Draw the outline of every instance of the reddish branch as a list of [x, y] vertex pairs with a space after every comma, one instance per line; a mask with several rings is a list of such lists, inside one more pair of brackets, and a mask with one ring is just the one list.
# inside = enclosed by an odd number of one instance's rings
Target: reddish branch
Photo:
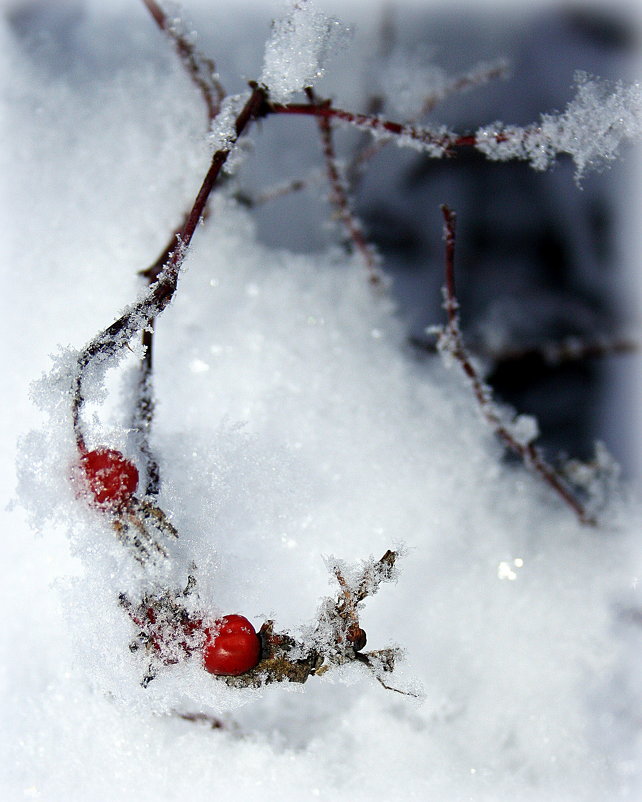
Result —
[[175, 48], [191, 79], [201, 93], [206, 104], [209, 121], [213, 120], [219, 112], [221, 103], [225, 96], [225, 92], [218, 79], [215, 63], [210, 59], [201, 54], [187, 38], [173, 27], [165, 12], [155, 0], [142, 0], [159, 28], [171, 38], [174, 44]]
[[[234, 144], [252, 121], [273, 113], [316, 116], [321, 134], [332, 199], [356, 249], [362, 254], [373, 280], [378, 280], [375, 257], [352, 213], [337, 163], [332, 136], [332, 121], [343, 122], [381, 136], [396, 135], [404, 145], [416, 143], [437, 155], [449, 155], [456, 149], [478, 145], [475, 134], [460, 136], [444, 129], [436, 131], [389, 121], [370, 114], [357, 114], [333, 107], [330, 102], [318, 102], [310, 89], [309, 104], [270, 104], [267, 89], [252, 83], [250, 96], [236, 119], [227, 145], [216, 151], [192, 207], [153, 265], [143, 273], [150, 285], [145, 296], [97, 336], [79, 354], [73, 384], [72, 421], [78, 449], [82, 455], [87, 452], [80, 414], [84, 403], [83, 383], [90, 365], [108, 361], [142, 329], [144, 352], [135, 420], [145, 442], [154, 411], [151, 390], [153, 322], [173, 299], [185, 256], [197, 227], [206, 214], [208, 199]], [[317, 637], [314, 648], [298, 642], [285, 633], [275, 633], [270, 620], [261, 627], [262, 655], [257, 667], [238, 677], [225, 678], [230, 685], [245, 687], [283, 681], [305, 682], [309, 676], [322, 674], [332, 666], [355, 660], [369, 667], [386, 689], [380, 673], [392, 670], [399, 651], [392, 649], [363, 653], [366, 635], [359, 625], [358, 609], [362, 601], [376, 592], [381, 582], [391, 580], [397, 553], [389, 551], [379, 560], [366, 567], [358, 581], [350, 585], [339, 568], [333, 569], [341, 591], [338, 598], [326, 601], [319, 615], [317, 635], [336, 633], [333, 644]], [[147, 594], [137, 605], [122, 595], [119, 600], [140, 632], [131, 647], [144, 647], [150, 655], [150, 668], [143, 683], [150, 682], [159, 666], [189, 658], [198, 651], [201, 619], [188, 610], [182, 599], [195, 587], [192, 578], [184, 591]], [[533, 446], [519, 442], [504, 424], [491, 402], [490, 392], [480, 379], [464, 347], [459, 328], [454, 279], [455, 215], [443, 206], [446, 232], [446, 308], [449, 322], [443, 334], [443, 345], [456, 359], [467, 376], [486, 419], [500, 439], [551, 486], [585, 524], [592, 522], [583, 506]], [[224, 93], [216, 76], [214, 63], [197, 53], [192, 43], [178, 31], [155, 0], [143, 0], [158, 26], [170, 36], [190, 76], [205, 100], [210, 121], [217, 115]], [[176, 531], [161, 510], [144, 499], [127, 509], [128, 520], [116, 516], [113, 523], [125, 542], [137, 549], [137, 559], [144, 564], [152, 558], [152, 549], [168, 556], [150, 530], [176, 537]], [[158, 490], [158, 472], [149, 452], [143, 452], [149, 464], [147, 494]], [[495, 133], [497, 143], [510, 139], [510, 132]]]
[[539, 450], [531, 443], [520, 442], [503, 422], [493, 403], [490, 389], [481, 379], [465, 347], [459, 325], [458, 304], [455, 287], [454, 265], [455, 247], [455, 229], [456, 215], [448, 206], [442, 205], [446, 246], [445, 251], [445, 306], [448, 322], [440, 340], [440, 346], [457, 361], [470, 383], [484, 418], [495, 433], [508, 449], [520, 457], [524, 464], [538, 474], [576, 514], [582, 524], [595, 524], [594, 520], [567, 484], [545, 460]]
[[[503, 61], [494, 65], [478, 67], [476, 71], [455, 77], [439, 91], [425, 97], [419, 111], [406, 126], [433, 110], [437, 104], [452, 94], [460, 93], [498, 78], [504, 77], [508, 67]], [[358, 149], [347, 170], [351, 186], [355, 185], [361, 175], [366, 164], [384, 147], [390, 142], [392, 138], [385, 139], [369, 143]], [[374, 116], [379, 112], [382, 106], [372, 109], [369, 113]]]
[[[278, 114], [283, 114], [311, 116], [340, 121], [368, 131], [408, 136], [416, 141], [442, 148], [448, 147], [451, 139], [450, 135], [438, 134], [429, 130], [406, 125], [367, 114], [352, 112], [337, 108], [329, 104], [280, 104], [270, 103], [270, 112]], [[474, 144], [474, 137], [469, 137], [472, 141], [467, 144]]]
[[[218, 79], [214, 62], [197, 51], [192, 42], [172, 25], [166, 13], [155, 0], [142, 0], [158, 26], [173, 42], [176, 50], [190, 78], [200, 92], [206, 105], [209, 123], [218, 115], [225, 92]], [[160, 483], [160, 474], [158, 464], [151, 450], [149, 438], [154, 411], [152, 386], [153, 337], [155, 317], [150, 317], [142, 334], [142, 344], [144, 352], [140, 365], [137, 398], [132, 421], [132, 430], [138, 433], [138, 444], [146, 469], [145, 496], [153, 496], [158, 494]], [[187, 215], [179, 228], [174, 231], [154, 264], [141, 273], [150, 286], [156, 282], [176, 247], [178, 238], [183, 236], [187, 220]], [[202, 214], [204, 219], [208, 210], [204, 208]]]
[[424, 99], [420, 112], [418, 116], [420, 117], [433, 110], [436, 105], [450, 95], [457, 93], [461, 93], [482, 85], [496, 79], [505, 77], [508, 69], [508, 65], [502, 61], [493, 65], [483, 65], [478, 67], [476, 71], [469, 71], [469, 72], [451, 79], [441, 90], [430, 95]]
[[[337, 211], [338, 217], [345, 229], [355, 249], [361, 256], [369, 275], [369, 281], [375, 285], [381, 283], [381, 278], [378, 268], [378, 257], [372, 245], [366, 240], [362, 227], [353, 212], [348, 194], [337, 163], [332, 133], [331, 121], [325, 117], [318, 117], [317, 121], [320, 133], [327, 174], [331, 190], [330, 199]], [[307, 88], [306, 92], [312, 105], [327, 105], [329, 100], [319, 104], [311, 88]]]
[[256, 85], [252, 85], [252, 93], [235, 121], [235, 130], [228, 147], [215, 152], [208, 170], [197, 196], [182, 228], [177, 236], [177, 242], [148, 292], [140, 301], [130, 307], [124, 314], [92, 340], [79, 355], [73, 389], [72, 420], [78, 448], [81, 453], [86, 453], [86, 448], [81, 421], [81, 412], [84, 401], [82, 385], [86, 370], [90, 363], [99, 357], [101, 362], [111, 357], [129, 342], [133, 335], [164, 310], [170, 302], [176, 290], [181, 267], [195, 231], [202, 217], [210, 194], [232, 147], [251, 121], [263, 115], [265, 111], [265, 91]]
[[[441, 151], [445, 154], [451, 155], [452, 151], [464, 147], [473, 147], [479, 144], [475, 134], [460, 135], [446, 131], [434, 131], [411, 124], [405, 124], [366, 114], [352, 112], [326, 104], [299, 104], [295, 103], [285, 104], [269, 103], [268, 113], [310, 116], [332, 120], [336, 120], [373, 133], [390, 134], [404, 137], [421, 144], [429, 146]], [[508, 134], [500, 132], [496, 136], [498, 143], [508, 140]]]

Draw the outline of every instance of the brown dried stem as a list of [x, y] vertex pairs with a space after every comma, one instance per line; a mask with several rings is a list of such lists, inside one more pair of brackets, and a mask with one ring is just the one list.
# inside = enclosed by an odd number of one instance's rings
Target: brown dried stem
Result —
[[537, 473], [575, 513], [582, 524], [596, 524], [594, 520], [567, 484], [546, 461], [539, 450], [531, 443], [520, 442], [505, 425], [492, 401], [491, 389], [482, 381], [465, 347], [459, 324], [458, 303], [456, 294], [454, 268], [456, 215], [447, 205], [441, 207], [444, 219], [445, 249], [445, 306], [448, 323], [440, 338], [440, 347], [455, 359], [468, 379], [483, 416], [485, 420], [505, 446], [522, 460], [525, 466]]

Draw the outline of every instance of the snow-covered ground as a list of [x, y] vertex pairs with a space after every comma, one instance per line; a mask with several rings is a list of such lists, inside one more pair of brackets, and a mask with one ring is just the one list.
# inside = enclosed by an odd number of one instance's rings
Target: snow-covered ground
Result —
[[[2, 798], [9, 800], [434, 800], [639, 800], [642, 692], [639, 670], [642, 608], [639, 505], [625, 486], [611, 493], [597, 527], [586, 527], [540, 478], [503, 457], [455, 363], [416, 360], [406, 348], [406, 328], [388, 293], [370, 286], [359, 258], [334, 247], [289, 250], [260, 240], [252, 212], [233, 200], [229, 184], [213, 197], [210, 219], [195, 234], [175, 298], [156, 323], [154, 379], [156, 407], [151, 444], [163, 477], [159, 502], [180, 533], [160, 566], [142, 568], [115, 536], [108, 516], [88, 505], [71, 479], [78, 456], [71, 419], [73, 370], [79, 349], [145, 291], [137, 272], [152, 263], [194, 198], [212, 155], [201, 97], [141, 4], [69, 2], [36, 13], [47, 25], [37, 36], [24, 34], [34, 7], [14, 5], [0, 32], [3, 123], [3, 316], [5, 424], [0, 428], [2, 484], [6, 492], [2, 530]], [[354, 662], [299, 684], [239, 690], [204, 672], [197, 658], [164, 667], [142, 688], [146, 657], [127, 648], [137, 632], [117, 598], [152, 586], [183, 587], [195, 563], [200, 606], [215, 616], [233, 611], [305, 638], [323, 599], [339, 593], [328, 558], [355, 564], [390, 550], [401, 550], [396, 579], [364, 603], [361, 620], [371, 650], [399, 646], [405, 653], [384, 688], [370, 670]], [[91, 447], [109, 445], [140, 461], [131, 427], [138, 345], [134, 342], [103, 383], [88, 380], [83, 416]], [[268, 21], [281, 7], [219, 12], [194, 2], [195, 17], [217, 19], [202, 45], [226, 41], [218, 69], [231, 92], [244, 90], [235, 66], [249, 79], [260, 75]], [[251, 130], [250, 139], [272, 136], [271, 180], [283, 169], [323, 167], [315, 122], [269, 118]], [[356, 91], [349, 74], [340, 104], [354, 107]], [[341, 18], [373, 26], [362, 6]], [[336, 55], [337, 69], [356, 70], [347, 51]], [[276, 68], [269, 60], [262, 77], [268, 82]], [[251, 153], [238, 171], [255, 169]]]

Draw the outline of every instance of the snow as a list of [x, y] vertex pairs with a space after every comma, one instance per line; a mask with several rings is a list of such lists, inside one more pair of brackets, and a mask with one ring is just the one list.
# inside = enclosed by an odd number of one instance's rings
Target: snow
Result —
[[[4, 215], [6, 384], [17, 408], [2, 433], [4, 486], [14, 498], [3, 523], [2, 796], [7, 799], [155, 801], [265, 799], [601, 800], [638, 798], [640, 743], [639, 627], [632, 624], [641, 607], [638, 505], [619, 484], [599, 499], [608, 526], [584, 528], [537, 477], [503, 460], [499, 445], [485, 426], [469, 387], [437, 360], [422, 365], [408, 357], [403, 325], [387, 292], [372, 290], [359, 261], [334, 248], [303, 255], [261, 243], [251, 211], [238, 204], [226, 188], [213, 196], [210, 219], [196, 231], [173, 302], [157, 320], [154, 359], [156, 410], [151, 443], [163, 476], [159, 502], [181, 535], [165, 543], [171, 557], [142, 568], [118, 539], [109, 519], [79, 498], [71, 479], [78, 455], [70, 415], [73, 379], [80, 349], [142, 295], [145, 283], [136, 273], [151, 264], [196, 194], [212, 152], [201, 103], [170, 49], [160, 53], [152, 23], [142, 15], [133, 26], [130, 58], [108, 68], [52, 70], [38, 47], [28, 48], [3, 20], [0, 51], [6, 136], [2, 168], [11, 191], [11, 215]], [[331, 608], [338, 592], [337, 569], [354, 593], [365, 571], [376, 594], [358, 603], [369, 649], [399, 648], [404, 656], [393, 672], [377, 675], [355, 661], [298, 684], [236, 689], [204, 672], [197, 659], [164, 666], [144, 689], [145, 653], [129, 649], [138, 631], [117, 599], [184, 588], [192, 572], [199, 588], [184, 604], [213, 618], [232, 612], [328, 643], [336, 629], [315, 630], [320, 611]], [[271, 33], [262, 80], [283, 101], [321, 73], [334, 19], [300, 2]], [[83, 418], [93, 446], [104, 444], [138, 457], [130, 426], [139, 345], [134, 340], [86, 377]], [[87, 3], [69, 48], [98, 34], [127, 37], [99, 3]], [[390, 548], [403, 552], [392, 575], [380, 584], [376, 560]], [[537, 433], [534, 419], [522, 415], [514, 421], [514, 436], [526, 444]], [[595, 471], [614, 472], [608, 456], [598, 447]], [[575, 466], [590, 491], [597, 474]], [[292, 49], [311, 46], [310, 59], [294, 57]]]
[[265, 45], [265, 59], [259, 82], [268, 89], [272, 100], [281, 103], [287, 102], [293, 94], [313, 85], [323, 76], [327, 62], [332, 54], [347, 44], [350, 35], [349, 28], [337, 19], [315, 9], [312, 0], [291, 0], [287, 3], [288, 9], [284, 15], [273, 22], [271, 36]]
[[613, 86], [579, 71], [576, 75], [576, 94], [561, 114], [542, 114], [539, 125], [526, 128], [507, 126], [500, 122], [477, 129], [477, 148], [489, 158], [495, 160], [506, 160], [516, 158], [529, 160], [535, 170], [545, 170], [551, 166], [558, 154], [565, 153], [572, 157], [576, 166], [576, 180], [581, 179], [588, 169], [596, 169], [615, 159], [623, 143], [638, 141], [642, 132], [642, 91], [639, 83], [626, 84], [619, 82]]

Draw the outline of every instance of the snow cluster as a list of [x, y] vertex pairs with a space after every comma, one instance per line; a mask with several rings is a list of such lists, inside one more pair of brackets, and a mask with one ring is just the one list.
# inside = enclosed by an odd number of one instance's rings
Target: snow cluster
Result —
[[212, 152], [227, 150], [232, 152], [226, 162], [224, 167], [225, 171], [231, 173], [238, 167], [242, 160], [243, 149], [239, 143], [235, 150], [231, 151], [237, 139], [235, 123], [239, 113], [249, 97], [249, 91], [237, 95], [227, 96], [222, 103], [219, 113], [213, 121], [209, 135], [209, 141]]
[[289, 12], [274, 22], [271, 36], [266, 44], [263, 68], [259, 82], [268, 88], [272, 101], [286, 103], [293, 94], [315, 84], [324, 74], [327, 62], [333, 53], [345, 46], [349, 39], [349, 29], [337, 19], [315, 9], [312, 0], [291, 0]]
[[[107, 517], [86, 503], [71, 479], [78, 457], [70, 415], [79, 349], [132, 303], [144, 285], [137, 272], [152, 262], [197, 192], [211, 152], [202, 135], [202, 105], [170, 53], [149, 66], [156, 44], [126, 63], [103, 71], [51, 73], [2, 21], [3, 111], [9, 121], [2, 167], [13, 190], [13, 217], [1, 220], [11, 280], [7, 282], [7, 361], [16, 378], [16, 419], [6, 432], [6, 454], [17, 448], [19, 504], [8, 511], [3, 546], [3, 799], [111, 801], [365, 799], [578, 800], [635, 799], [638, 785], [640, 680], [630, 667], [639, 643], [639, 508], [611, 488], [608, 529], [588, 530], [531, 473], [505, 462], [467, 386], [437, 360], [421, 364], [408, 357], [404, 329], [387, 294], [372, 291], [358, 262], [337, 249], [308, 255], [260, 243], [251, 214], [224, 188], [213, 197], [210, 219], [196, 232], [173, 303], [157, 320], [154, 347], [155, 415], [151, 441], [162, 475], [160, 502], [180, 536], [166, 545], [171, 557], [148, 571], [131, 558]], [[237, 689], [204, 672], [197, 658], [166, 666], [145, 688], [146, 652], [129, 648], [138, 631], [118, 600], [185, 588], [192, 573], [199, 591], [184, 604], [213, 618], [237, 611], [257, 625], [268, 619], [297, 636], [312, 630], [322, 599], [336, 599], [338, 569], [354, 593], [363, 578], [376, 597], [358, 608], [370, 649], [399, 647], [406, 655], [382, 686], [367, 668], [353, 663], [298, 685]], [[271, 34], [261, 80], [282, 101], [318, 75], [338, 24], [301, 0]], [[86, 378], [83, 417], [93, 445], [105, 444], [141, 460], [131, 424], [140, 350], [134, 341]], [[77, 43], [101, 30], [115, 37], [103, 4], [90, 4], [75, 33]], [[379, 573], [374, 558], [404, 543], [407, 551], [392, 577]], [[525, 443], [536, 434], [532, 419], [517, 418], [513, 434]], [[7, 487], [15, 466], [3, 461]], [[27, 405], [28, 385], [37, 407]]]
[[542, 114], [538, 125], [526, 128], [505, 126], [499, 122], [479, 128], [476, 133], [478, 149], [492, 160], [526, 159], [537, 170], [544, 170], [551, 166], [558, 154], [565, 153], [572, 157], [576, 166], [576, 179], [580, 179], [588, 169], [595, 169], [615, 159], [622, 143], [639, 141], [642, 131], [642, 90], [639, 83], [627, 84], [619, 82], [613, 86], [605, 81], [593, 78], [579, 71], [576, 75], [577, 93], [561, 114]]

